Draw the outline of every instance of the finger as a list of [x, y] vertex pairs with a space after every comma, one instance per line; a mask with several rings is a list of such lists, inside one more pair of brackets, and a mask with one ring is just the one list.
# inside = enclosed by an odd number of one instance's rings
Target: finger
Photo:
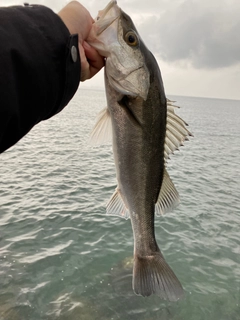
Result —
[[83, 46], [79, 44], [79, 48], [81, 60], [81, 81], [84, 81], [90, 78], [90, 66], [88, 61], [87, 60]]
[[105, 64], [105, 58], [100, 55], [97, 51], [96, 49], [95, 49], [91, 46], [85, 41], [83, 42], [83, 46], [85, 53], [85, 55], [87, 59], [90, 66], [92, 76], [96, 74]]

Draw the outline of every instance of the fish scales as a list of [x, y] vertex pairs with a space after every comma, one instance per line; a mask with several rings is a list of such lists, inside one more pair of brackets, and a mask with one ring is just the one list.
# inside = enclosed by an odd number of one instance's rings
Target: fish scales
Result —
[[[92, 133], [92, 140], [103, 141], [111, 132], [114, 157], [118, 185], [115, 192], [107, 205], [107, 213], [116, 214], [126, 218], [130, 217], [134, 236], [134, 250], [133, 289], [136, 294], [144, 296], [155, 294], [166, 300], [175, 301], [183, 297], [183, 287], [161, 253], [155, 238], [154, 221], [155, 216], [171, 210], [178, 201], [178, 194], [166, 170], [166, 163], [170, 153], [174, 152], [191, 133], [185, 128], [185, 122], [175, 115], [173, 106], [170, 101], [166, 99], [160, 70], [154, 57], [145, 45], [138, 33], [130, 17], [119, 8], [116, 1], [110, 1], [106, 8], [100, 12], [94, 23], [88, 40], [90, 44], [106, 57], [105, 76], [105, 85], [107, 101], [107, 107], [99, 119]], [[167, 127], [168, 119], [171, 124]]]

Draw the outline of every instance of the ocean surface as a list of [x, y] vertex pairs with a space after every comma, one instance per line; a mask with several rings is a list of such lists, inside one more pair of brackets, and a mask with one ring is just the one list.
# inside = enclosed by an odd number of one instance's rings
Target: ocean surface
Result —
[[195, 135], [181, 149], [172, 156], [168, 164], [168, 171], [180, 194], [181, 203], [174, 211], [156, 219], [156, 237], [163, 254], [183, 285], [185, 292], [184, 300], [176, 302], [165, 302], [154, 296], [147, 298], [136, 296], [131, 289], [133, 238], [130, 221], [105, 214], [105, 206], [116, 186], [115, 171], [111, 146], [90, 146], [88, 139], [97, 114], [106, 104], [104, 91], [85, 90], [80, 89], [68, 107], [55, 117], [38, 125], [16, 145], [0, 156], [0, 320], [135, 320], [240, 320], [240, 105], [240, 101], [168, 96], [182, 106], [177, 112], [189, 125], [189, 130]]

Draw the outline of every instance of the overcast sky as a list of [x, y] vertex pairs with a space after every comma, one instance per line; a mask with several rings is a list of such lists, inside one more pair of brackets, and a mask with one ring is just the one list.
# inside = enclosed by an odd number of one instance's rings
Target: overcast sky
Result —
[[[153, 53], [157, 59], [162, 73], [166, 94], [236, 99], [240, 99], [240, 92], [239, 88], [240, 80], [240, 0], [118, 0], [118, 4], [125, 12], [131, 16], [144, 42]], [[93, 17], [97, 16], [97, 12], [106, 6], [109, 0], [82, 0], [81, 2], [90, 12]], [[69, 1], [61, 0], [35, 0], [31, 3], [46, 5], [57, 12]], [[103, 87], [103, 72], [82, 85], [86, 87]], [[16, 4], [21, 4], [26, 1], [0, 0], [0, 5], [4, 6]]]

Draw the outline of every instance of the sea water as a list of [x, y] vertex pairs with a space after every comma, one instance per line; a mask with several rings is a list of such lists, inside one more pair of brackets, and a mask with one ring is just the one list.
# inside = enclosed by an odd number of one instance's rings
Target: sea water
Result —
[[170, 97], [182, 107], [176, 111], [189, 125], [189, 130], [195, 135], [168, 161], [168, 171], [180, 194], [181, 203], [174, 211], [156, 219], [156, 237], [163, 254], [183, 285], [185, 292], [184, 300], [176, 302], [165, 302], [154, 296], [143, 298], [134, 294], [131, 287], [132, 271], [133, 236], [130, 221], [117, 217], [105, 215], [105, 205], [117, 186], [111, 145], [93, 147], [89, 142], [89, 136], [97, 114], [106, 104], [104, 91], [85, 90], [80, 88], [73, 100], [65, 110], [51, 119], [38, 124], [31, 132], [18, 143], [0, 156], [0, 320], [113, 320], [117, 319], [160, 320], [240, 320], [240, 101], [184, 97]]

